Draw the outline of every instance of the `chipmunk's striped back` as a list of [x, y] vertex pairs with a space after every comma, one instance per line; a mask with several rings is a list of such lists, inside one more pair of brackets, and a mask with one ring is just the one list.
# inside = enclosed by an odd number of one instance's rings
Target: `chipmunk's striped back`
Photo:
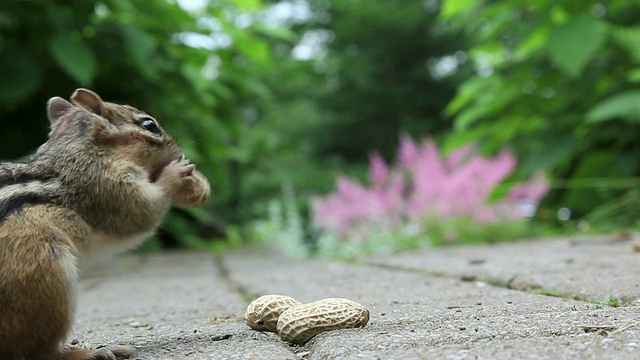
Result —
[[28, 163], [6, 162], [0, 162], [0, 224], [9, 216], [26, 205], [45, 204], [60, 204], [59, 194], [61, 185], [54, 172], [50, 171], [38, 171], [33, 164]]

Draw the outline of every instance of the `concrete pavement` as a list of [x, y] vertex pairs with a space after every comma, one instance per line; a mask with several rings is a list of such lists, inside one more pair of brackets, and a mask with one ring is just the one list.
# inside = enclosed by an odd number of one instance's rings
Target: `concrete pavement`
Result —
[[[267, 248], [251, 248], [231, 251], [219, 257], [209, 253], [167, 253], [152, 255], [129, 255], [87, 273], [80, 287], [77, 324], [72, 336], [79, 345], [92, 348], [112, 344], [125, 344], [136, 348], [140, 359], [517, 359], [640, 359], [640, 253], [634, 252], [633, 242], [599, 237], [582, 240], [556, 239], [470, 247], [455, 247], [364, 258], [355, 264], [321, 260], [290, 260]], [[327, 297], [346, 297], [362, 304], [372, 312], [369, 324], [363, 329], [338, 330], [318, 335], [303, 347], [288, 345], [273, 334], [254, 331], [246, 327], [242, 318], [249, 300], [263, 294], [287, 294], [305, 303]]]

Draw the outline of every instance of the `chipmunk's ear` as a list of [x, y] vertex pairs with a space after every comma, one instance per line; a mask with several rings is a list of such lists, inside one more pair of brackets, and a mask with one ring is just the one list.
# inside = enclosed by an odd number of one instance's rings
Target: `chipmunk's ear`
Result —
[[47, 115], [51, 124], [55, 124], [62, 115], [69, 109], [73, 107], [71, 103], [64, 99], [60, 97], [52, 97], [47, 103]]
[[72, 102], [77, 105], [82, 107], [96, 114], [101, 115], [102, 111], [103, 102], [99, 95], [92, 91], [84, 88], [80, 88], [75, 91], [71, 97]]

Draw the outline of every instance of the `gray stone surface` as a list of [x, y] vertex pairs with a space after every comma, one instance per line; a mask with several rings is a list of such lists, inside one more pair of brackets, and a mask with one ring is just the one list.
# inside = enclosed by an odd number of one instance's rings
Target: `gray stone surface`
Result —
[[[90, 347], [112, 344], [126, 344], [136, 349], [140, 359], [538, 359], [636, 359], [640, 350], [640, 315], [638, 280], [640, 254], [634, 253], [630, 242], [594, 239], [576, 244], [560, 239], [476, 247], [442, 248], [402, 254], [366, 258], [358, 263], [287, 259], [266, 248], [243, 249], [230, 252], [218, 258], [211, 253], [175, 253], [141, 256], [128, 256], [87, 273], [80, 286], [77, 325], [72, 336], [81, 346]], [[288, 345], [273, 334], [254, 331], [246, 327], [242, 318], [249, 299], [263, 294], [286, 294], [306, 303], [328, 297], [345, 297], [361, 303], [371, 311], [370, 323], [363, 329], [338, 330], [320, 334], [302, 347]], [[533, 287], [565, 294], [576, 294], [592, 300], [605, 300], [614, 297], [627, 299], [629, 306], [617, 307], [531, 293]], [[608, 332], [587, 331], [610, 325]]]
[[640, 253], [633, 251], [634, 239], [621, 240], [603, 237], [593, 237], [588, 239], [560, 240], [542, 240], [484, 246], [450, 248], [445, 250], [425, 251], [371, 259], [371, 263], [409, 270], [414, 270], [440, 274], [460, 278], [497, 280], [516, 289], [527, 289], [538, 288], [569, 295], [575, 295], [597, 301], [606, 301], [612, 297], [628, 303], [633, 303], [640, 298], [640, 282], [631, 280], [640, 278]]
[[118, 344], [129, 345], [136, 349], [140, 359], [156, 360], [185, 359], [297, 359], [287, 345], [274, 336], [250, 330], [241, 318], [246, 308], [246, 300], [221, 276], [211, 253], [180, 253], [145, 256], [130, 256], [110, 266], [103, 267], [87, 275], [80, 285], [77, 323], [73, 336], [82, 346], [93, 348], [103, 345]]

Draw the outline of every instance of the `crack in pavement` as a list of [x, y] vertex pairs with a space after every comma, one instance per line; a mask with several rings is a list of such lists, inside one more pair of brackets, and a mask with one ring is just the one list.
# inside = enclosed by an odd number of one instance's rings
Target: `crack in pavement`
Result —
[[524, 292], [535, 295], [545, 296], [569, 299], [582, 302], [613, 307], [625, 306], [628, 304], [620, 303], [616, 303], [616, 299], [611, 297], [609, 301], [601, 301], [576, 294], [550, 290], [541, 285], [533, 283], [526, 283], [518, 285], [513, 285], [519, 274], [517, 273], [506, 280], [500, 278], [482, 277], [471, 275], [452, 275], [439, 271], [433, 271], [418, 269], [397, 265], [384, 264], [373, 262], [364, 261], [362, 262], [356, 262], [356, 264], [391, 270], [425, 275], [440, 278], [459, 280], [463, 282], [481, 282], [495, 288], [500, 288]]
[[222, 254], [215, 254], [213, 258], [214, 262], [214, 265], [219, 277], [221, 278], [231, 291], [236, 293], [240, 295], [248, 304], [252, 295], [246, 288], [234, 280], [228, 268], [225, 264]]

